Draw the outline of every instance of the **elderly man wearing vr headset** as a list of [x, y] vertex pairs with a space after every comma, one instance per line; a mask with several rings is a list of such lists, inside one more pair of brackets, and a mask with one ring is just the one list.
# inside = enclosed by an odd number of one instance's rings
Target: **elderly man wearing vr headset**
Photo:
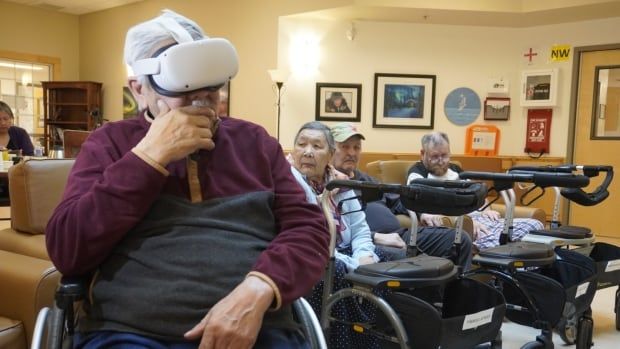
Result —
[[308, 293], [319, 280], [328, 256], [328, 235], [324, 218], [316, 205], [306, 203], [305, 195], [293, 177], [278, 142], [257, 125], [237, 119], [218, 116], [219, 87], [235, 75], [239, 67], [235, 48], [227, 40], [206, 38], [195, 23], [171, 11], [165, 11], [161, 16], [131, 28], [126, 37], [125, 58], [136, 75], [129, 78], [129, 85], [142, 110], [136, 118], [107, 124], [95, 131], [83, 145], [70, 175], [62, 201], [50, 219], [46, 232], [49, 255], [63, 275], [87, 275], [92, 278], [85, 314], [80, 320], [77, 347], [204, 348], [303, 348], [306, 344], [293, 320], [290, 305], [295, 299]]

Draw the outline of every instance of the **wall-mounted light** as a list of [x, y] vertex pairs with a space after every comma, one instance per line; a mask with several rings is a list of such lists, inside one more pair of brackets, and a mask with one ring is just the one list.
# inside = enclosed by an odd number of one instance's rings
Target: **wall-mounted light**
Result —
[[291, 45], [289, 51], [289, 59], [292, 72], [297, 75], [304, 76], [309, 76], [317, 73], [320, 61], [320, 50], [319, 39], [316, 35], [309, 33], [304, 34], [299, 34], [294, 36], [291, 41]]
[[350, 28], [348, 28], [345, 34], [347, 39], [350, 41], [352, 41], [356, 38], [357, 32], [354, 22], [351, 22]]

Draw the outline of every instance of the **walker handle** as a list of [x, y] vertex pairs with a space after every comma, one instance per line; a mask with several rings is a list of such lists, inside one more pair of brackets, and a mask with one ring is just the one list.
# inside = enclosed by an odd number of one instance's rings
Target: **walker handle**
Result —
[[409, 210], [434, 214], [461, 215], [474, 211], [484, 204], [487, 188], [484, 183], [460, 181], [444, 181], [423, 179], [417, 180], [408, 185], [392, 184], [385, 184], [351, 180], [332, 180], [326, 186], [327, 191], [337, 188], [347, 188], [362, 191], [362, 200], [367, 200], [368, 197], [377, 198], [386, 193], [392, 193], [399, 194], [402, 203]]

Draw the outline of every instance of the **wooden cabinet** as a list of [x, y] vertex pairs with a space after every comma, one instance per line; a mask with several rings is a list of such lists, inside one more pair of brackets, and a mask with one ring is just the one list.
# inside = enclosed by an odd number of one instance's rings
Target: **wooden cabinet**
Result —
[[98, 82], [84, 81], [50, 81], [46, 82], [42, 82], [43, 88], [44, 112], [44, 129], [45, 149], [47, 154], [50, 150], [63, 146], [63, 133], [65, 129], [90, 131], [101, 125], [102, 121], [101, 111], [102, 99], [101, 89], [102, 84]]

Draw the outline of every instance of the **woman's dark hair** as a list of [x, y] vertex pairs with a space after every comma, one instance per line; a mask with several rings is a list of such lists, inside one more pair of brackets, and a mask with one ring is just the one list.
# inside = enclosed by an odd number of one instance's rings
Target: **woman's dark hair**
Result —
[[14, 119], [14, 116], [12, 110], [9, 106], [9, 105], [2, 101], [0, 101], [0, 112], [4, 112], [8, 114], [8, 116], [12, 119]]
[[311, 130], [317, 130], [323, 132], [324, 136], [327, 141], [329, 150], [330, 152], [334, 152], [336, 148], [334, 139], [331, 133], [331, 129], [323, 123], [316, 121], [312, 121], [306, 123], [300, 128], [295, 136], [294, 140], [294, 144], [296, 143], [301, 132], [306, 129]]

